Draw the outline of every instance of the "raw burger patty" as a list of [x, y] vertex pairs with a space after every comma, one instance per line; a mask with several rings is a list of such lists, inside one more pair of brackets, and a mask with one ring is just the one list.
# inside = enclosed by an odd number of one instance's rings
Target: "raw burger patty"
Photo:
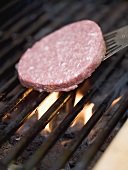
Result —
[[34, 44], [32, 48], [27, 50], [20, 60], [18, 65], [18, 69], [19, 79], [24, 87], [30, 87], [36, 90], [41, 91], [68, 91], [76, 88], [78, 84], [91, 75], [94, 70], [98, 67], [102, 60], [105, 54], [106, 49], [105, 44], [101, 30], [99, 26], [95, 22], [87, 20], [82, 20], [84, 21], [77, 22], [66, 26], [60, 29], [45, 37], [39, 41]]

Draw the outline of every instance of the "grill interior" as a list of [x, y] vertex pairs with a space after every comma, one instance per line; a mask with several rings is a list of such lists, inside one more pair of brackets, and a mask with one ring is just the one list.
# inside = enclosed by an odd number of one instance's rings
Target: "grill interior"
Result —
[[[107, 0], [98, 1], [98, 2], [91, 0], [92, 1], [62, 0], [63, 1], [53, 0], [49, 1], [41, 0], [33, 1], [35, 0], [18, 0], [10, 1], [6, 0], [1, 2], [0, 13], [0, 97], [0, 146], [1, 144], [0, 152], [1, 154], [0, 169], [7, 169], [13, 165], [13, 169], [22, 169], [29, 170], [35, 167], [38, 169], [51, 169], [58, 170], [64, 167], [64, 169], [91, 169], [102, 154], [102, 153], [123, 124], [127, 117], [128, 101], [128, 55], [127, 48], [102, 63], [89, 79], [85, 80], [76, 90], [68, 92], [62, 92], [58, 94], [58, 99], [52, 104], [41, 118], [37, 121], [37, 110], [39, 106], [46, 98], [50, 98], [50, 93], [44, 92], [40, 93], [31, 89], [24, 88], [19, 82], [17, 77], [16, 64], [25, 50], [32, 46], [36, 41], [57, 29], [67, 24], [84, 19], [90, 19], [95, 21], [102, 27], [103, 34], [126, 25], [128, 24], [128, 17], [127, 13], [128, 7], [128, 2], [124, 0], [115, 0], [111, 1]], [[91, 103], [94, 103], [93, 114], [87, 123], [79, 128], [75, 132], [70, 126], [82, 109]], [[52, 132], [45, 136], [40, 133], [49, 122], [53, 122]], [[32, 112], [34, 117], [30, 122], [30, 126], [25, 129], [25, 132], [19, 133], [20, 127], [24, 125], [26, 121], [29, 122], [29, 118]], [[74, 107], [74, 99], [78, 91], [83, 95], [81, 99]], [[54, 152], [62, 151], [53, 158], [48, 158], [48, 154], [52, 154], [54, 149]], [[119, 97], [121, 98], [119, 100], [114, 106], [113, 101]], [[59, 119], [61, 122], [54, 125], [54, 121]], [[68, 141], [65, 146], [62, 145], [62, 141]], [[107, 139], [108, 139], [108, 143], [104, 144]]]

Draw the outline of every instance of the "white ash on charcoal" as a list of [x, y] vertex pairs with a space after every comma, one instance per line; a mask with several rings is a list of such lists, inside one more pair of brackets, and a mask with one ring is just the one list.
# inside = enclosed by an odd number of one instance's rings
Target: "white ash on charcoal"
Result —
[[74, 168], [76, 164], [82, 156], [86, 150], [88, 146], [88, 139], [84, 140], [80, 146], [78, 148], [71, 158], [70, 157], [69, 164], [72, 170]]
[[[91, 133], [82, 143], [77, 149], [70, 159], [69, 162], [69, 164], [72, 170], [73, 170], [78, 162], [79, 162], [83, 155], [86, 151], [89, 146], [94, 142], [94, 138], [96, 138], [99, 133], [99, 131], [98, 131], [93, 134]], [[87, 169], [87, 170], [91, 170], [93, 166], [94, 166], [96, 162], [100, 157], [103, 153], [107, 147], [113, 139], [117, 133], [118, 131], [118, 129], [115, 129], [110, 135], [101, 149], [99, 150], [94, 159], [91, 163]], [[99, 130], [103, 131], [103, 127], [102, 129]], [[68, 145], [69, 144], [65, 145], [68, 146]]]
[[[125, 73], [125, 67], [121, 67], [120, 64], [115, 68], [117, 70], [113, 72], [110, 78], [106, 80], [102, 87], [99, 88], [99, 92], [94, 96], [93, 96], [89, 102], [92, 103], [90, 102], [94, 103], [94, 108], [91, 110], [93, 111], [97, 110], [96, 109], [108, 95], [112, 89], [112, 87], [114, 87], [116, 83], [114, 82], [118, 82]], [[68, 144], [68, 138], [69, 140], [73, 138], [79, 131], [83, 126], [84, 125], [82, 120], [78, 119], [75, 125], [70, 127], [65, 133], [63, 136], [64, 140], [65, 138]], [[98, 68], [98, 71], [92, 75], [92, 76], [88, 81], [87, 79], [88, 84], [92, 85], [94, 81], [97, 76], [97, 72], [98, 72], [98, 75], [100, 75], [102, 68], [102, 64], [101, 67]], [[111, 63], [109, 62], [114, 62], [118, 56], [114, 56], [111, 61], [105, 61], [107, 62], [103, 64], [103, 69], [106, 65], [106, 67]], [[83, 96], [86, 92], [86, 88], [82, 88], [85, 86], [85, 83], [79, 91]], [[111, 116], [113, 112], [120, 104], [120, 101], [119, 104], [114, 107], [110, 114], [110, 116], [108, 114], [107, 117], [108, 117], [107, 120], [109, 120], [109, 116], [110, 118]], [[122, 93], [123, 95], [123, 89], [121, 93], [120, 91], [119, 97]], [[123, 56], [127, 59], [128, 58], [127, 55]], [[117, 89], [117, 94], [118, 92], [118, 87]], [[101, 126], [97, 127], [100, 128], [100, 127]], [[64, 141], [63, 143], [65, 143]]]
[[[82, 142], [82, 143], [78, 148], [71, 158], [69, 162], [69, 164], [72, 170], [74, 168], [77, 162], [79, 162], [80, 159], [83, 154], [84, 153], [85, 153], [88, 146], [89, 146], [96, 141], [95, 140], [100, 133], [104, 130], [104, 128], [111, 118], [116, 109], [120, 106], [121, 102], [120, 101], [120, 96], [121, 96], [125, 93], [125, 89], [126, 91], [128, 87], [127, 85], [120, 90], [119, 92], [117, 88], [117, 100], [115, 100], [106, 113], [107, 114], [104, 114], [98, 123], [93, 129], [86, 139]], [[119, 72], [114, 72], [111, 76], [112, 79], [108, 79], [105, 83], [102, 89], [101, 87], [100, 90], [98, 94], [94, 96], [91, 100], [91, 102], [94, 102], [96, 106], [100, 105], [105, 98], [110, 93], [111, 87], [112, 87], [116, 84], [115, 83], [116, 80], [118, 82], [120, 79], [124, 74], [124, 68], [121, 69], [117, 71]], [[123, 124], [126, 119], [128, 115], [128, 112], [125, 113], [125, 114], [117, 125], [109, 136], [105, 143], [99, 150], [94, 159], [90, 165], [87, 170], [91, 170], [93, 166], [94, 166], [96, 162], [100, 157], [107, 147], [111, 142]], [[65, 137], [67, 141], [65, 145], [66, 146], [68, 146], [68, 138], [69, 138], [71, 142], [73, 137], [74, 138], [77, 134], [79, 130], [77, 132], [77, 129], [70, 127], [66, 132], [63, 137], [64, 139]], [[95, 108], [94, 109], [95, 111]], [[111, 112], [108, 112], [109, 111]]]
[[[107, 125], [111, 118], [113, 114], [116, 110], [118, 107], [119, 105], [120, 107], [120, 102], [117, 102], [119, 103], [115, 103], [113, 106], [113, 104], [110, 106], [111, 110], [109, 108], [107, 111], [102, 117], [99, 121], [98, 124], [95, 125], [95, 126], [88, 137], [89, 141], [88, 139], [88, 144], [90, 144], [90, 145], [94, 142], [97, 137], [97, 135], [101, 133], [104, 129], [105, 126]], [[120, 120], [120, 121], [116, 126], [113, 131], [111, 135], [110, 133], [109, 139], [108, 137], [106, 144], [105, 144], [106, 146], [108, 142], [109, 144], [109, 140], [110, 142], [121, 127], [123, 122]]]
[[[44, 159], [41, 160], [41, 161], [36, 168], [36, 170], [47, 170], [51, 169], [53, 165], [55, 162], [55, 160], [59, 158], [60, 154], [62, 154], [64, 150], [64, 148], [61, 144], [60, 142], [57, 142], [52, 148], [46, 155]], [[27, 148], [20, 157], [22, 159], [22, 163], [24, 163], [33, 153], [34, 155], [35, 150], [44, 142], [45, 139], [46, 138], [40, 135], [39, 134]], [[70, 170], [70, 168], [68, 164], [66, 164], [64, 170]]]
[[[86, 108], [89, 106], [87, 105], [86, 105], [83, 110], [79, 113], [75, 120], [74, 120], [70, 126], [64, 134], [61, 139], [61, 142], [65, 144], [66, 144], [67, 141], [68, 144], [68, 140], [72, 139], [77, 135], [79, 131], [83, 126], [87, 120], [85, 119], [87, 119], [85, 115], [86, 115], [87, 111]], [[91, 85], [91, 81], [88, 79], [85, 81], [84, 81], [78, 89], [75, 95], [75, 99], [73, 96], [74, 103], [72, 100], [72, 103], [68, 103], [72, 105], [70, 105], [70, 111], [69, 109], [67, 110], [65, 109], [66, 114], [64, 115], [66, 115], [70, 112], [74, 105], [76, 105], [88, 90], [89, 89]], [[64, 141], [66, 140], [66, 142]]]
[[[61, 142], [57, 142], [54, 146], [50, 151], [51, 152], [48, 152], [46, 156], [41, 162], [41, 164], [38, 170], [43, 170], [41, 169], [47, 170], [51, 169], [53, 166], [55, 162], [63, 152], [64, 151], [64, 147], [59, 143]], [[64, 167], [63, 170], [70, 170], [70, 167], [68, 162]]]
[[[73, 138], [77, 135], [78, 135], [79, 130], [84, 126], [83, 120], [79, 119], [76, 123], [67, 130], [63, 136], [40, 163], [37, 168], [37, 170], [46, 169], [46, 170], [51, 168], [55, 161], [63, 152], [66, 146], [68, 146], [68, 143], [72, 141]], [[110, 119], [113, 113], [117, 108], [119, 105], [120, 107], [120, 100], [119, 102], [115, 104], [112, 108], [110, 113], [108, 114], [106, 113], [95, 127], [88, 136], [82, 143], [75, 152], [66, 166], [65, 169], [73, 169], [82, 156], [85, 151], [86, 153], [86, 149], [94, 142], [97, 137], [99, 133], [103, 131], [106, 124]], [[118, 82], [128, 68], [127, 65], [128, 57], [127, 53], [124, 57], [123, 61], [114, 69], [117, 71], [112, 72], [111, 78], [106, 80], [106, 82], [102, 85], [104, 86], [100, 88], [98, 93], [91, 99], [90, 103], [93, 102], [95, 106], [94, 110], [99, 106], [108, 94], [113, 86], [115, 85], [115, 82]], [[36, 113], [31, 115], [31, 116], [17, 133], [17, 135], [15, 135], [7, 142], [1, 147], [0, 152], [1, 158], [8, 154], [15, 145], [22, 137], [20, 134], [24, 135], [37, 119], [37, 115]], [[45, 138], [44, 136], [38, 135], [38, 136], [29, 146], [22, 155], [20, 155], [18, 159], [14, 162], [14, 166], [15, 164], [17, 165], [21, 163], [24, 163], [34, 152], [43, 142]], [[126, 112], [126, 114], [120, 121], [108, 138], [105, 143], [98, 152], [91, 164], [89, 166], [87, 170], [91, 170], [92, 168], [110, 143], [117, 133], [125, 120], [128, 114], [128, 112]], [[97, 77], [97, 73], [99, 74], [103, 68], [116, 59], [117, 56], [113, 56], [115, 57], [110, 61], [106, 61], [103, 65], [104, 66], [99, 67], [97, 72], [93, 74], [91, 78], [85, 81], [85, 84], [81, 87], [85, 87], [86, 83], [88, 84], [87, 89], [86, 88], [82, 88], [78, 91], [83, 95], [87, 92], [86, 91], [91, 85]], [[0, 124], [0, 129], [4, 129], [5, 126], [14, 119], [21, 110], [22, 112], [22, 103], [20, 104], [18, 108], [13, 111], [11, 115]], [[52, 130], [60, 123], [67, 114], [65, 112], [61, 118], [61, 113], [58, 117], [58, 121], [56, 118], [52, 121], [51, 126], [52, 126]], [[125, 88], [123, 88], [119, 94], [120, 97], [124, 92], [125, 94]], [[29, 102], [27, 103], [30, 98], [25, 100], [26, 104]], [[63, 112], [65, 111], [65, 107], [62, 111]], [[11, 92], [9, 95], [11, 96]], [[10, 98], [8, 95], [8, 99]], [[3, 105], [0, 106], [3, 107]]]
[[9, 142], [5, 142], [0, 149], [0, 159], [2, 159], [7, 153], [8, 155], [9, 150], [13, 148], [14, 145]]
[[[78, 148], [70, 159], [69, 164], [72, 170], [73, 169], [74, 169], [77, 163], [79, 162], [83, 155], [86, 151], [88, 147], [94, 143], [95, 143], [95, 140], [98, 136], [104, 129], [104, 128], [106, 125], [106, 119], [110, 120], [110, 118], [106, 116], [106, 117], [103, 118], [103, 120], [100, 120], [99, 124], [93, 128], [93, 129], [90, 134], [89, 134]], [[91, 170], [99, 159], [108, 146], [111, 142], [115, 136], [118, 132], [121, 127], [122, 123], [118, 123], [118, 125], [117, 125], [109, 136], [107, 140], [106, 140], [104, 144], [99, 150], [95, 156], [93, 160], [88, 167], [87, 170]], [[68, 142], [67, 145], [65, 146], [68, 146]]]
[[[107, 111], [106, 113], [95, 126], [91, 132], [88, 136], [82, 143], [80, 146], [73, 155], [69, 162], [70, 166], [72, 167], [76, 165], [77, 163], [78, 161], [79, 163], [80, 158], [82, 158], [83, 153], [85, 153], [88, 146], [93, 145], [91, 144], [95, 143], [95, 140], [98, 136], [104, 129], [104, 128], [108, 123], [110, 120], [112, 115], [117, 108], [119, 105], [120, 107], [120, 100], [119, 102], [114, 104], [111, 108], [111, 112], [110, 110], [109, 115]], [[123, 124], [127, 117], [128, 111], [127, 111], [125, 115], [124, 115], [120, 121], [113, 130], [110, 134], [109, 136], [103, 145], [99, 150], [95, 156], [93, 160], [88, 167], [87, 170], [91, 170], [99, 159], [108, 146], [114, 138], [115, 136], [116, 135]], [[124, 89], [123, 89], [121, 93], [121, 94], [124, 93]], [[84, 147], [85, 145], [86, 143], [86, 147]]]
[[[10, 151], [14, 148], [17, 143], [22, 137], [23, 136], [18, 135], [14, 135], [8, 140], [10, 141], [5, 142], [0, 148], [0, 159], [4, 158], [4, 156], [6, 156], [9, 152], [10, 154]], [[19, 155], [19, 157], [16, 161], [12, 162], [15, 164], [11, 164], [11, 167], [8, 168], [8, 170], [12, 170], [12, 166], [14, 169], [15, 166], [16, 168], [18, 164], [19, 165], [21, 162], [22, 164], [22, 159], [20, 157]]]
[[62, 138], [64, 139], [62, 140], [68, 139], [72, 139], [77, 135], [78, 135], [79, 130], [83, 127], [84, 123], [83, 124], [83, 120], [77, 120], [77, 121], [74, 125], [69, 127], [68, 129], [64, 134]]
[[[45, 138], [44, 136], [38, 135], [32, 142], [25, 150], [24, 152], [20, 154], [21, 155], [17, 158], [18, 159], [12, 162], [14, 163], [9, 165], [8, 170], [11, 170], [16, 168], [21, 164], [22, 164], [28, 160], [33, 153], [34, 155], [34, 153], [39, 146], [44, 142]], [[64, 149], [64, 148], [59, 141], [53, 146], [53, 147], [47, 154], [43, 160], [36, 166], [35, 170], [48, 170], [52, 168], [53, 164], [54, 164], [56, 159], [63, 153]], [[10, 140], [3, 145], [0, 149], [0, 159], [1, 159], [11, 151], [11, 149], [13, 149], [17, 143], [23, 136], [13, 135]], [[70, 170], [70, 167], [68, 163], [67, 163], [64, 168], [64, 170]]]
[[[99, 133], [99, 131], [98, 131], [93, 134], [91, 133], [82, 143], [77, 149], [70, 159], [69, 162], [69, 164], [72, 170], [73, 170], [78, 162], [79, 162], [83, 155], [86, 151], [89, 146], [94, 142], [94, 138], [93, 140], [94, 136], [96, 138]], [[110, 135], [101, 149], [99, 150], [94, 159], [87, 169], [87, 170], [91, 170], [93, 166], [94, 166], [96, 162], [100, 157], [103, 153], [107, 147], [113, 139], [117, 133], [118, 131], [118, 129], [115, 129]], [[99, 130], [103, 131], [103, 127], [102, 129]], [[68, 146], [68, 145], [69, 144], [65, 145]]]

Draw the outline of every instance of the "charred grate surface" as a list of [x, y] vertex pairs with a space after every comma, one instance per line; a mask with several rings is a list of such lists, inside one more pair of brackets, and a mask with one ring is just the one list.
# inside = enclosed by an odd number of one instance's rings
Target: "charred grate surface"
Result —
[[[23, 88], [17, 79], [16, 64], [25, 50], [33, 45], [36, 41], [57, 29], [67, 24], [84, 19], [90, 19], [99, 23], [104, 33], [126, 25], [128, 24], [128, 17], [127, 12], [128, 8], [128, 4], [127, 0], [112, 0], [114, 1], [105, 0], [96, 2], [92, 0], [83, 1], [71, 0], [72, 1], [64, 0], [60, 1], [56, 0], [47, 1], [43, 0], [34, 1], [34, 0], [23, 1], [19, 0], [9, 1], [1, 1], [0, 12], [0, 82], [0, 147], [1, 158], [0, 169], [4, 170], [13, 165], [18, 169], [27, 169], [29, 170], [37, 166], [37, 169], [51, 169], [58, 170], [64, 167], [67, 169], [92, 169], [95, 163], [90, 164], [91, 161], [99, 159], [97, 155], [101, 149], [103, 144], [108, 137], [110, 137], [110, 133], [116, 129], [120, 129], [127, 116], [128, 102], [128, 52], [124, 50], [102, 63], [100, 67], [94, 72], [92, 76], [80, 85], [76, 90], [65, 93], [58, 94], [58, 98], [44, 113], [39, 120], [37, 119], [38, 109], [41, 103], [45, 102], [45, 99], [50, 98], [51, 93], [40, 93], [30, 89]], [[80, 126], [73, 135], [71, 124], [85, 107], [90, 103], [94, 103], [93, 114], [87, 123]], [[61, 121], [54, 126], [48, 137], [40, 137], [42, 131], [48, 123], [58, 119], [58, 117], [61, 117]], [[36, 120], [31, 125], [23, 134], [19, 135], [19, 132], [29, 119], [32, 114], [36, 116]], [[56, 151], [59, 147], [63, 148], [57, 158], [50, 164], [49, 162], [48, 153], [52, 154], [55, 147]], [[73, 104], [75, 96], [78, 91], [83, 96], [79, 102], [74, 106]], [[2, 153], [7, 144], [13, 143], [11, 149], [7, 149], [7, 153]], [[67, 139], [68, 138], [69, 142], [66, 147], [62, 146], [63, 139]], [[119, 97], [121, 99], [113, 106], [113, 101]], [[40, 140], [35, 147], [33, 143], [40, 138]], [[87, 142], [87, 146], [79, 153], [80, 148], [84, 147]], [[29, 150], [28, 155], [24, 153]], [[15, 142], [12, 142], [17, 135]], [[48, 163], [50, 165], [43, 166]], [[14, 164], [11, 163], [15, 160]], [[33, 150], [30, 149], [32, 146]]]

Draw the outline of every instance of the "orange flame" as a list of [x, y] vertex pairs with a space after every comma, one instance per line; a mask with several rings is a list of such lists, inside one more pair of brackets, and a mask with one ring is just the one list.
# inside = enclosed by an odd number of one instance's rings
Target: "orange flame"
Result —
[[119, 97], [112, 102], [112, 106], [113, 106], [117, 103], [118, 103], [121, 98], [121, 96]]
[[76, 126], [74, 125], [78, 122], [82, 122], [81, 128], [83, 124], [84, 125], [85, 125], [92, 115], [93, 113], [92, 108], [93, 110], [94, 104], [95, 103], [89, 103], [91, 104], [86, 104], [86, 106], [84, 108], [79, 114], [76, 119], [71, 126], [71, 127]]
[[[40, 119], [43, 115], [49, 108], [57, 99], [58, 97], [58, 93], [56, 92], [54, 92], [50, 94], [40, 105], [37, 110], [38, 112], [38, 119]], [[49, 133], [51, 132], [51, 130], [49, 124], [50, 123], [48, 123], [45, 128], [45, 131]]]
[[[89, 103], [91, 104], [86, 104], [82, 111], [80, 112], [76, 119], [71, 126], [71, 127], [75, 126], [76, 123], [80, 121], [80, 123], [81, 121], [83, 125], [85, 125], [92, 115], [93, 114], [92, 110], [94, 106], [94, 103]], [[77, 92], [75, 100], [75, 105], [78, 103], [83, 96], [84, 95], [79, 92]]]
[[89, 103], [91, 104], [87, 104], [83, 110], [84, 114], [83, 118], [84, 116], [84, 124], [88, 123], [87, 122], [91, 117], [93, 113], [92, 108], [93, 110], [94, 104], [95, 103]]

